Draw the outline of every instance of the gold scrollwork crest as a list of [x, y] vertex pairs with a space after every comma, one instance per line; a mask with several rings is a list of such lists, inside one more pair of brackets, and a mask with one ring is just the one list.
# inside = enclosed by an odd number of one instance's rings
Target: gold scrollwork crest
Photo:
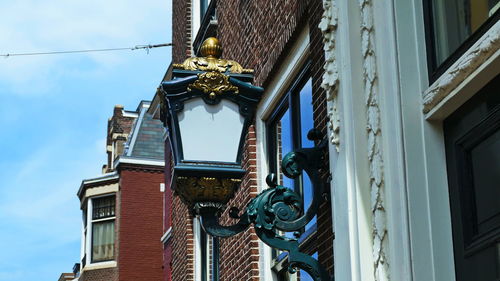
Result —
[[195, 57], [186, 59], [182, 64], [173, 64], [173, 67], [177, 69], [189, 70], [194, 71], [198, 70], [203, 71], [215, 71], [223, 73], [229, 72], [234, 73], [253, 73], [253, 69], [246, 69], [241, 66], [238, 62], [231, 60], [213, 58], [199, 57]]
[[242, 67], [239, 63], [233, 60], [221, 59], [222, 51], [222, 47], [217, 38], [210, 37], [205, 40], [200, 48], [200, 50], [202, 57], [194, 57], [186, 59], [182, 64], [173, 64], [173, 68], [194, 71], [200, 71], [213, 72], [228, 73], [226, 72], [235, 73], [253, 73], [253, 69], [246, 69]]
[[207, 72], [205, 73], [198, 74], [198, 79], [193, 83], [188, 86], [188, 90], [191, 91], [195, 89], [199, 90], [206, 94], [208, 94], [211, 99], [215, 99], [217, 95], [220, 95], [226, 92], [233, 92], [238, 95], [238, 87], [232, 85], [229, 81], [229, 77], [221, 73], [217, 72]]

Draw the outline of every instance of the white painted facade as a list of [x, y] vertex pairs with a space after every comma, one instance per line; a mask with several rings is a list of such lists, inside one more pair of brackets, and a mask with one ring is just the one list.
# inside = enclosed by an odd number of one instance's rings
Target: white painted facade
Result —
[[319, 27], [324, 34], [326, 66], [323, 84], [328, 96], [330, 166], [332, 171], [331, 197], [335, 237], [334, 245], [335, 281], [378, 281], [382, 280], [455, 281], [455, 270], [442, 121], [500, 72], [500, 22], [496, 23], [439, 78], [429, 86], [422, 1], [324, 0], [324, 17]]

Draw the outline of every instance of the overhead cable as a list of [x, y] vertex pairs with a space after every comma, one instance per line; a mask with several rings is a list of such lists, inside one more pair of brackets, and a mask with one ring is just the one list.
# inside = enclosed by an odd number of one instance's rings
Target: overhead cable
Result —
[[134, 47], [115, 48], [97, 49], [76, 50], [58, 51], [42, 52], [20, 53], [14, 53], [0, 54], [0, 56], [6, 58], [16, 56], [25, 56], [48, 55], [65, 54], [78, 53], [101, 52], [115, 51], [128, 50], [133, 50], [146, 49], [148, 53], [150, 49], [162, 47], [172, 46], [172, 43], [163, 43], [165, 44], [147, 45], [138, 45]]

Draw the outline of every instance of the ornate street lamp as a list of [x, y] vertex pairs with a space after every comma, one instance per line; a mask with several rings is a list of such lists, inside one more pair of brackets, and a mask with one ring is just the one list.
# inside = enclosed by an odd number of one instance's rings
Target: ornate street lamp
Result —
[[[299, 240], [283, 236], [282, 232], [292, 232], [299, 233], [316, 214], [323, 190], [322, 182], [319, 173], [326, 144], [325, 140], [315, 147], [299, 149], [289, 153], [282, 160], [282, 171], [288, 178], [297, 178], [304, 170], [312, 181], [313, 199], [310, 207], [304, 212], [300, 195], [285, 187], [277, 184], [276, 176], [272, 174], [265, 179], [269, 187], [251, 201], [241, 215], [239, 209], [231, 208], [230, 213], [231, 217], [239, 219], [237, 224], [229, 226], [221, 226], [218, 218], [239, 186], [246, 171], [242, 168], [241, 161], [244, 142], [257, 105], [263, 92], [263, 88], [250, 85], [253, 79], [252, 70], [243, 68], [239, 63], [221, 58], [222, 48], [216, 38], [209, 38], [202, 44], [201, 51], [202, 57], [189, 58], [182, 64], [174, 64], [173, 80], [161, 83], [162, 101], [161, 117], [168, 130], [174, 156], [174, 190], [196, 215], [201, 216], [202, 225], [208, 234], [218, 237], [229, 237], [243, 231], [253, 223], [257, 235], [265, 243], [274, 248], [288, 252], [289, 272], [295, 272], [295, 268], [300, 268], [308, 272], [315, 281], [326, 281], [332, 279], [324, 268], [312, 257], [299, 251]], [[317, 130], [311, 130], [308, 135], [309, 139], [319, 141], [323, 138]]]

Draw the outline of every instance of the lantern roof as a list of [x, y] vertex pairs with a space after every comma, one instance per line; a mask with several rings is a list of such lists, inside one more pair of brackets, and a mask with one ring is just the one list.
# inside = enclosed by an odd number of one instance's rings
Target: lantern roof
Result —
[[[223, 50], [218, 38], [210, 37], [204, 41], [200, 49], [202, 57], [195, 57], [186, 59], [182, 64], [173, 64], [173, 80], [162, 82], [160, 89], [163, 95], [161, 102], [163, 103], [162, 108], [172, 107], [174, 111], [183, 110], [183, 102], [196, 96], [201, 96], [206, 103], [212, 105], [218, 104], [223, 99], [228, 99], [233, 101], [240, 105], [240, 113], [245, 116], [251, 118], [255, 110], [256, 105], [260, 100], [264, 90], [260, 87], [252, 85], [253, 77], [253, 70], [243, 68], [238, 62], [221, 58]], [[162, 114], [162, 120], [165, 120], [166, 115]], [[168, 105], [165, 100], [169, 100]]]

